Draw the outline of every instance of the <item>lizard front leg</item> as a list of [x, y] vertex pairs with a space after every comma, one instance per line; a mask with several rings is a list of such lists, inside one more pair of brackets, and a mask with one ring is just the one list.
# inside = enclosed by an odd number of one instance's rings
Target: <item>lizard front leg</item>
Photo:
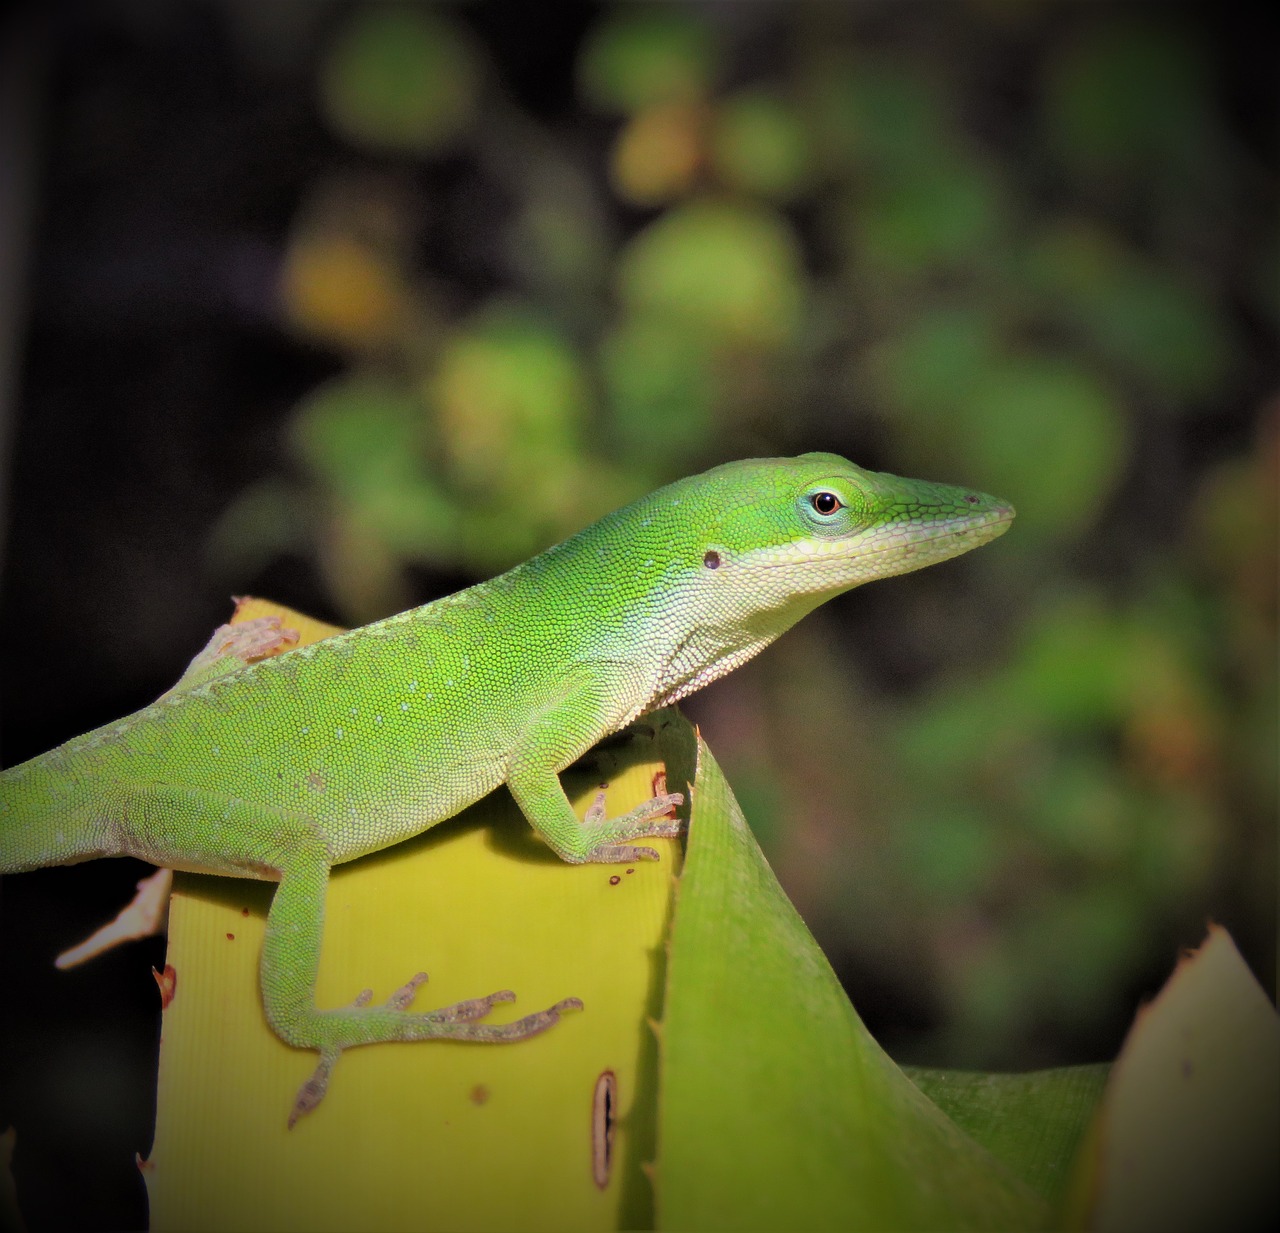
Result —
[[620, 817], [605, 819], [598, 804], [589, 810], [586, 822], [578, 822], [557, 773], [615, 728], [604, 700], [624, 695], [625, 682], [602, 682], [582, 673], [564, 680], [560, 694], [535, 713], [510, 756], [506, 785], [528, 821], [562, 859], [571, 863], [619, 863], [659, 859], [656, 850], [630, 842], [637, 839], [678, 837], [684, 827], [673, 811], [685, 800], [680, 793], [662, 793]]

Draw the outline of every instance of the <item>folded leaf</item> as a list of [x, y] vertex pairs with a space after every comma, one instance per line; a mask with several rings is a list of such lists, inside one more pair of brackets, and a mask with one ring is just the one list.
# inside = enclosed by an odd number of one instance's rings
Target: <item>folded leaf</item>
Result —
[[[657, 1189], [658, 1227], [665, 1230], [1029, 1229], [1044, 1224], [1048, 1209], [1042, 1198], [925, 1097], [869, 1036], [813, 938], [775, 880], [710, 752], [699, 740], [686, 866], [679, 882], [662, 1027]], [[674, 787], [693, 777], [694, 752], [675, 725], [666, 729], [668, 777]]]

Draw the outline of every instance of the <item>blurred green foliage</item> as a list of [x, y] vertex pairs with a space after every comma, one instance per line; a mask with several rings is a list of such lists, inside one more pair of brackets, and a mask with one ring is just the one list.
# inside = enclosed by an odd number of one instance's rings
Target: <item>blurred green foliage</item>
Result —
[[359, 146], [423, 155], [436, 154], [464, 132], [473, 120], [478, 90], [478, 64], [458, 26], [426, 6], [415, 8], [370, 8], [349, 24], [334, 39], [321, 70], [320, 84], [327, 116], [338, 131]]
[[[733, 456], [834, 448], [871, 465], [999, 491], [1020, 509], [1012, 535], [978, 557], [874, 600], [873, 618], [838, 604], [718, 689], [708, 734], [788, 888], [859, 997], [860, 978], [923, 1007], [917, 1059], [997, 1067], [1111, 1056], [1136, 994], [1164, 978], [1177, 945], [1198, 940], [1205, 916], [1225, 918], [1265, 983], [1274, 980], [1276, 905], [1276, 507], [1280, 413], [1264, 407], [1256, 357], [1277, 329], [1275, 286], [1255, 272], [1277, 252], [1267, 176], [1233, 127], [1218, 66], [1191, 28], [1159, 9], [985, 2], [929, 9], [869, 5], [605, 6], [576, 51], [576, 105], [549, 119], [521, 111], [459, 8], [356, 6], [330, 34], [314, 88], [322, 116], [346, 147], [297, 214], [280, 300], [289, 327], [343, 357], [346, 370], [297, 409], [288, 438], [295, 469], [245, 494], [219, 530], [219, 552], [241, 571], [283, 550], [311, 553], [349, 621], [370, 620], [416, 600], [414, 566], [485, 576], [508, 566], [654, 485]], [[503, 285], [452, 283], [421, 255], [449, 229], [417, 190], [435, 171], [463, 166], [501, 185], [507, 207], [469, 220], [486, 233]]]

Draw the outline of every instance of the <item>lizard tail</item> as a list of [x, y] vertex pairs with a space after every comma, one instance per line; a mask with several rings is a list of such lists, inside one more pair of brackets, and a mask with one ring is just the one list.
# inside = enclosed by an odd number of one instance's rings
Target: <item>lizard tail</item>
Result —
[[100, 793], [93, 791], [92, 777], [50, 761], [49, 754], [0, 772], [0, 874], [21, 872], [46, 866], [70, 864], [99, 857], [123, 855], [116, 828], [102, 812]]

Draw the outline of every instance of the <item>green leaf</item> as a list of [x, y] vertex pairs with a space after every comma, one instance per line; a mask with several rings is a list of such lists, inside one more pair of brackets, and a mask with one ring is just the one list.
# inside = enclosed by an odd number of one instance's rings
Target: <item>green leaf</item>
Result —
[[948, 117], [954, 112], [954, 101], [944, 97], [936, 79], [916, 70], [912, 65], [879, 58], [850, 61], [831, 67], [817, 82], [816, 103], [819, 132], [826, 160], [847, 171], [856, 171], [883, 179], [953, 150], [956, 136]]
[[859, 207], [855, 221], [856, 239], [863, 261], [906, 275], [918, 275], [940, 267], [992, 263], [1007, 243], [1006, 196], [996, 169], [979, 159], [952, 149], [944, 159], [921, 159], [900, 176], [875, 179], [867, 200]]
[[1125, 992], [1117, 984], [1141, 962], [1144, 940], [1144, 903], [1129, 879], [1120, 876], [1108, 881], [1093, 880], [1069, 893], [1046, 888], [1033, 906], [1028, 906], [1008, 931], [1007, 949], [1012, 963], [1020, 1004], [1037, 1006], [1042, 1013], [1069, 1023], [1074, 1019], [1096, 1020], [1107, 1006], [1124, 1005]]
[[357, 10], [330, 47], [321, 69], [321, 90], [324, 107], [335, 128], [357, 144], [417, 154], [434, 153], [453, 142], [472, 121], [478, 102], [480, 69], [475, 52], [458, 28], [434, 8], [420, 6], [411, 8], [375, 7]]
[[580, 89], [586, 100], [598, 109], [630, 114], [652, 106], [674, 102], [686, 102], [704, 96], [710, 89], [716, 63], [716, 46], [706, 25], [695, 15], [677, 6], [618, 12], [589, 35], [579, 63]]
[[[926, 1098], [869, 1036], [816, 943], [774, 879], [708, 749], [698, 742], [686, 865], [678, 890], [660, 1040], [662, 1059], [657, 1186], [658, 1227], [665, 1229], [1028, 1229], [1043, 1223], [1047, 1208], [1037, 1194]], [[684, 748], [667, 750], [668, 783], [676, 786], [693, 777], [694, 752], [687, 740]]]
[[1002, 362], [1003, 354], [993, 314], [970, 302], [960, 305], [941, 303], [914, 316], [903, 329], [884, 341], [871, 352], [863, 368], [873, 385], [878, 388], [890, 411], [903, 417], [907, 431], [929, 432], [931, 423], [953, 412], [957, 397], [974, 388], [988, 370]]
[[986, 1148], [1046, 1200], [1057, 1205], [1062, 1199], [1070, 1179], [1070, 1166], [1102, 1098], [1109, 1067], [1102, 1064], [1053, 1069], [1021, 1074], [996, 1074], [905, 1067], [904, 1072], [964, 1131]]
[[292, 453], [314, 477], [345, 496], [359, 500], [366, 494], [389, 485], [396, 486], [417, 476], [426, 436], [426, 410], [421, 401], [399, 383], [376, 376], [356, 373], [333, 380], [311, 395], [299, 409], [291, 425], [289, 441]]
[[1118, 398], [1100, 379], [1083, 367], [1046, 355], [1024, 354], [986, 372], [962, 401], [947, 440], [969, 474], [980, 475], [989, 489], [1005, 495], [1016, 505], [1022, 533], [1065, 538], [1092, 525], [1104, 512], [1107, 501], [1119, 481], [1129, 450], [1129, 428]]
[[1145, 385], [1161, 399], [1183, 404], [1212, 394], [1226, 374], [1234, 348], [1223, 319], [1204, 290], [1178, 268], [1150, 260], [1102, 228], [1071, 221], [1050, 229], [1030, 251], [1026, 268], [1032, 287], [1040, 293], [1044, 313], [1062, 322], [1078, 338], [1108, 360], [1117, 371]]
[[1204, 171], [1204, 152], [1213, 153], [1207, 110], [1207, 70], [1203, 50], [1163, 17], [1157, 21], [1145, 20], [1093, 23], [1080, 38], [1061, 40], [1047, 66], [1044, 115], [1047, 144], [1058, 152], [1069, 169], [1084, 178], [1113, 177], [1120, 182], [1152, 185], [1152, 170], [1195, 176]]
[[291, 424], [290, 443], [294, 454], [317, 480], [342, 519], [350, 520], [361, 535], [371, 536], [392, 555], [448, 559], [457, 536], [457, 512], [451, 500], [428, 475], [424, 461], [427, 434], [426, 409], [421, 401], [395, 382], [378, 377], [357, 374], [331, 381], [304, 404]]
[[508, 232], [504, 246], [506, 259], [543, 304], [555, 304], [558, 319], [594, 325], [598, 318], [598, 295], [610, 258], [610, 243], [603, 204], [597, 187], [583, 172], [572, 166], [541, 157], [528, 168], [524, 194], [517, 205], [518, 212]]
[[666, 453], [678, 455], [696, 454], [704, 447], [711, 430], [718, 385], [714, 361], [704, 340], [666, 319], [627, 318], [603, 341], [602, 374], [609, 397], [610, 412], [617, 436], [629, 456], [639, 458], [660, 456]]
[[935, 796], [929, 800], [927, 808], [917, 808], [911, 817], [900, 820], [891, 835], [897, 866], [910, 871], [912, 880], [927, 897], [933, 910], [970, 903], [986, 886], [999, 866], [1002, 850], [1000, 830], [979, 807], [950, 798], [940, 804]]
[[1033, 713], [1062, 731], [1088, 733], [1115, 727], [1127, 710], [1130, 682], [1125, 668], [1133, 649], [1119, 614], [1101, 593], [1093, 589], [1064, 587], [1044, 595], [1025, 627], [1022, 646], [1010, 673], [1010, 692], [1026, 698]]

